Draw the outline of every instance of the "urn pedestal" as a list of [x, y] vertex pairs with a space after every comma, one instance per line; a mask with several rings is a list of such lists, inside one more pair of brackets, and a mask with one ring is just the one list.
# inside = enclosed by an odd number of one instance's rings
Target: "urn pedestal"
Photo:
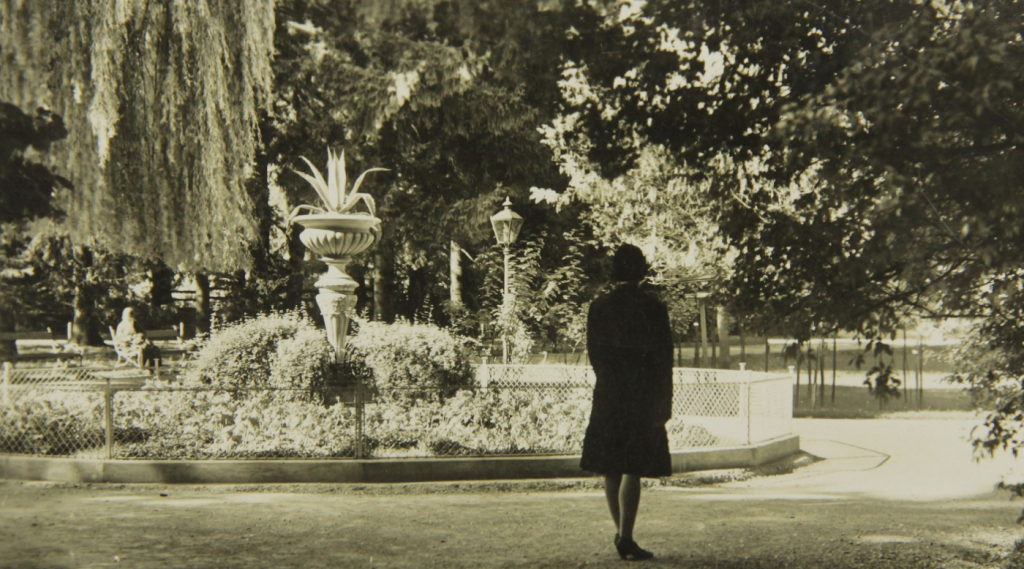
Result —
[[348, 330], [351, 315], [357, 299], [354, 293], [358, 285], [345, 271], [351, 257], [368, 249], [380, 240], [380, 219], [369, 215], [327, 213], [322, 214], [298, 215], [293, 220], [304, 228], [299, 238], [305, 246], [318, 255], [328, 266], [328, 271], [319, 278], [315, 285], [320, 291], [316, 299], [325, 321], [328, 339], [335, 352], [335, 361], [340, 361]]

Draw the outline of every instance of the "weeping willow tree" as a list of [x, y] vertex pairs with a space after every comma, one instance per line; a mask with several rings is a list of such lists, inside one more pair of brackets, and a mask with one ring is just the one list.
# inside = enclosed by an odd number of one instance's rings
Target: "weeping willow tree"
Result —
[[257, 224], [244, 182], [253, 174], [254, 157], [259, 145], [258, 119], [267, 104], [272, 86], [271, 59], [273, 52], [274, 0], [0, 0], [0, 99], [27, 108], [45, 107], [64, 117], [69, 137], [53, 147], [52, 168], [72, 181], [74, 188], [57, 196], [68, 215], [68, 229], [75, 239], [97, 238], [107, 246], [134, 255], [157, 258], [185, 270], [231, 270], [250, 266], [247, 244], [257, 237]]

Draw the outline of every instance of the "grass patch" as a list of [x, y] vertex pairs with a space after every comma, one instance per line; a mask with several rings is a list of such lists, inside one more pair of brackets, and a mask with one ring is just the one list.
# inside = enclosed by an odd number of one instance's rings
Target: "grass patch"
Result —
[[955, 389], [940, 389], [927, 390], [922, 394], [909, 389], [905, 400], [902, 396], [890, 399], [883, 404], [864, 386], [836, 386], [834, 399], [831, 385], [826, 387], [823, 397], [819, 389], [813, 401], [807, 385], [794, 386], [795, 404], [793, 414], [794, 418], [828, 418], [857, 419], [888, 418], [898, 414], [898, 418], [915, 418], [912, 414], [923, 413], [918, 418], [930, 418], [927, 413], [947, 413], [952, 412], [963, 414], [979, 411], [976, 402], [967, 392]]
[[788, 474], [793, 472], [797, 469], [825, 460], [808, 453], [801, 451], [793, 455], [770, 463], [747, 468], [726, 469], [698, 471], [678, 474], [651, 482], [651, 486], [660, 487], [695, 488], [731, 482], [740, 482], [756, 477]]

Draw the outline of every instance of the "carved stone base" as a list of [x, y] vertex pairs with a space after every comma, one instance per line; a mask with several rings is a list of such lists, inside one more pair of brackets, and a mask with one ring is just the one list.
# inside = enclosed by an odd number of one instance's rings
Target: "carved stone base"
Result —
[[335, 361], [340, 362], [342, 352], [345, 343], [350, 321], [350, 315], [355, 306], [357, 298], [354, 294], [343, 294], [327, 289], [321, 289], [320, 293], [315, 297], [325, 321], [328, 340], [335, 352]]

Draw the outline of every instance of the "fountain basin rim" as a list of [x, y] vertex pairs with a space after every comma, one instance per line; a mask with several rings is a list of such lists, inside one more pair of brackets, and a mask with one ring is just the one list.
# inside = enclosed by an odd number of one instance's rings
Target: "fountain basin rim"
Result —
[[324, 214], [308, 214], [295, 216], [292, 220], [307, 229], [318, 229], [336, 231], [369, 231], [374, 227], [380, 225], [381, 219], [367, 214], [348, 214], [326, 213]]

